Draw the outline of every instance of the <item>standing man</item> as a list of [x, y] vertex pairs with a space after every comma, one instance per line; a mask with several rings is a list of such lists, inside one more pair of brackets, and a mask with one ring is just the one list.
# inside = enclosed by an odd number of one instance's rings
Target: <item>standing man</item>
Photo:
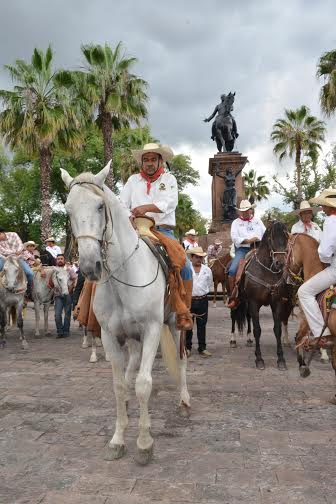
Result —
[[308, 201], [302, 201], [300, 204], [300, 208], [295, 213], [299, 215], [300, 219], [292, 226], [291, 233], [293, 234], [302, 233], [307, 234], [315, 239], [320, 243], [321, 234], [322, 232], [320, 228], [316, 223], [312, 221], [313, 213], [318, 209], [313, 209], [310, 205]]
[[[57, 290], [56, 285], [54, 290], [55, 294], [54, 302], [55, 306], [55, 320], [57, 332], [57, 338], [64, 338], [69, 336], [70, 326], [71, 320], [72, 298], [72, 293], [76, 283], [77, 276], [71, 267], [66, 266], [65, 262], [65, 258], [63, 254], [59, 254], [56, 258], [56, 267], [66, 269], [68, 273], [68, 284], [69, 294], [64, 296]], [[63, 310], [64, 312], [64, 320], [62, 320], [63, 316]]]
[[[120, 199], [131, 212], [131, 216], [136, 217], [146, 214], [155, 221], [156, 229], [170, 238], [175, 239], [173, 231], [176, 225], [175, 212], [178, 202], [178, 191], [176, 178], [171, 173], [166, 171], [164, 163], [173, 157], [173, 152], [170, 147], [161, 145], [154, 143], [145, 144], [143, 149], [132, 151], [134, 157], [141, 167], [140, 173], [131, 175], [127, 181], [120, 194]], [[181, 270], [181, 275], [187, 295], [186, 296], [187, 300], [191, 299], [192, 287], [192, 273], [189, 261], [186, 261], [185, 265]], [[188, 310], [184, 313], [177, 314], [176, 324], [178, 329], [183, 330], [189, 330], [192, 326], [192, 319]]]
[[57, 245], [55, 243], [55, 239], [52, 237], [50, 237], [45, 240], [46, 245], [46, 250], [56, 259], [57, 256], [61, 254], [62, 254], [61, 248]]
[[197, 237], [198, 233], [193, 229], [190, 229], [185, 235], [185, 239], [183, 242], [183, 246], [186, 251], [190, 248], [198, 247]]
[[[211, 270], [209, 267], [202, 264], [203, 260], [206, 255], [201, 247], [197, 247], [195, 248], [190, 248], [187, 252], [190, 257], [192, 265], [193, 281], [191, 313], [196, 316], [196, 320], [198, 344], [198, 351], [201, 357], [207, 358], [211, 356], [211, 353], [206, 350], [206, 327], [208, 316], [208, 301], [207, 296], [211, 288], [213, 282], [213, 278]], [[192, 329], [186, 332], [186, 352], [188, 357], [190, 356], [192, 347], [192, 339], [193, 333]]]
[[230, 309], [235, 308], [237, 303], [236, 296], [237, 289], [235, 289], [237, 272], [240, 261], [245, 258], [247, 252], [261, 240], [266, 229], [262, 221], [258, 217], [254, 216], [253, 205], [247, 200], [242, 200], [238, 209], [239, 217], [232, 222], [231, 229], [231, 238], [235, 248], [235, 255], [231, 263], [228, 274], [230, 293], [230, 299], [228, 305]]

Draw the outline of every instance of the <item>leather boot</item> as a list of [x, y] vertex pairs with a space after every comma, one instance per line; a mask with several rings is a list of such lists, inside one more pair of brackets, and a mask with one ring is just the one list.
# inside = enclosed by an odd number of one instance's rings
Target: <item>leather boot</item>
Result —
[[193, 326], [193, 321], [190, 312], [192, 296], [192, 280], [183, 280], [184, 287], [186, 292], [185, 301], [188, 311], [184, 313], [177, 314], [176, 319], [176, 325], [178, 330], [184, 330], [182, 331], [192, 330]]
[[238, 303], [237, 296], [237, 292], [236, 277], [230, 276], [228, 277], [229, 281], [230, 295], [228, 305], [227, 303], [227, 308], [232, 309], [236, 307]]

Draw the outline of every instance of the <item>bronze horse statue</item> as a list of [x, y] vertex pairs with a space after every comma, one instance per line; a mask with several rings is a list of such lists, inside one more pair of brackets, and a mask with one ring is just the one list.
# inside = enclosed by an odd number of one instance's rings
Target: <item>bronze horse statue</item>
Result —
[[277, 365], [279, 370], [286, 370], [287, 368], [283, 353], [281, 337], [282, 327], [282, 322], [286, 324], [293, 308], [292, 289], [285, 281], [283, 269], [285, 265], [287, 245], [289, 234], [284, 224], [276, 221], [270, 224], [266, 230], [258, 248], [247, 264], [239, 286], [238, 299], [239, 303], [235, 311], [239, 330], [241, 330], [245, 323], [247, 311], [252, 319], [255, 344], [256, 367], [261, 370], [265, 368], [265, 364], [261, 354], [260, 343], [261, 329], [259, 319], [259, 311], [261, 307], [270, 305], [274, 322], [274, 332], [277, 344]]
[[212, 140], [216, 141], [218, 152], [230, 152], [233, 150], [235, 141], [238, 136], [236, 121], [230, 112], [233, 110], [233, 105], [235, 98], [235, 93], [230, 92], [228, 95], [221, 95], [221, 103], [216, 106], [213, 113], [208, 118], [204, 119], [204, 122], [209, 122], [218, 114], [212, 125]]

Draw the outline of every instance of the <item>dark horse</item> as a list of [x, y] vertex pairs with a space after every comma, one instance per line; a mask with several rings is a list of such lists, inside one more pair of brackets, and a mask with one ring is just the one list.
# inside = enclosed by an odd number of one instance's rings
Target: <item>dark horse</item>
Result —
[[261, 354], [260, 343], [261, 328], [259, 321], [259, 311], [262, 306], [271, 306], [274, 323], [274, 332], [277, 343], [277, 365], [280, 370], [287, 369], [283, 353], [281, 338], [281, 322], [287, 322], [292, 309], [291, 291], [283, 278], [283, 269], [285, 264], [288, 233], [284, 224], [280, 222], [273, 222], [267, 228], [256, 252], [246, 267], [244, 275], [240, 283], [238, 298], [239, 302], [236, 312], [238, 327], [242, 327], [245, 322], [247, 309], [252, 318], [253, 330], [256, 347], [255, 352], [257, 369], [265, 369], [265, 364]]

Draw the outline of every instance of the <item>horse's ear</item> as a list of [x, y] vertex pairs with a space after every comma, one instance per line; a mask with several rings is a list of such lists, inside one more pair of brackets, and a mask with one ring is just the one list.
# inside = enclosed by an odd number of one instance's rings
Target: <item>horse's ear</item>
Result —
[[102, 188], [106, 178], [110, 170], [111, 160], [107, 163], [107, 164], [99, 173], [95, 175], [95, 182], [96, 182], [98, 186]]
[[65, 184], [67, 188], [69, 188], [71, 183], [73, 180], [73, 179], [67, 171], [61, 168], [61, 175], [62, 179]]

